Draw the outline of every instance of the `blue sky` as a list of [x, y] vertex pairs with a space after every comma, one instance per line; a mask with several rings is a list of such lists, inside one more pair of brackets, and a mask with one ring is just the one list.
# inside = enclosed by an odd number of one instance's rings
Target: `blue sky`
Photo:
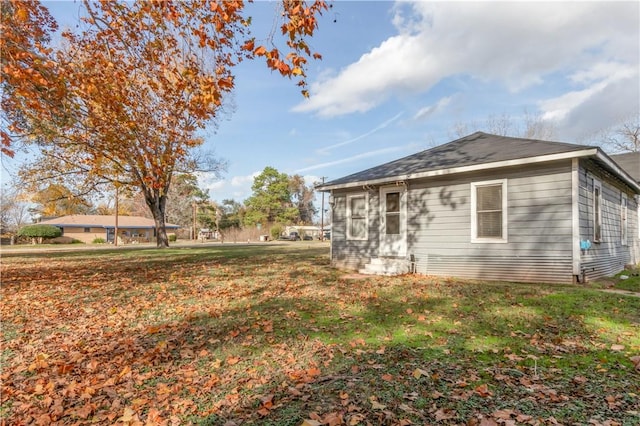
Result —
[[[230, 197], [243, 202], [251, 193], [252, 178], [268, 165], [288, 174], [302, 174], [309, 183], [324, 177], [331, 180], [456, 139], [455, 124], [466, 123], [470, 134], [490, 116], [508, 115], [516, 122], [527, 112], [550, 122], [555, 129], [553, 140], [584, 144], [592, 134], [640, 111], [640, 2], [440, 2], [334, 1], [332, 8], [323, 15], [317, 35], [311, 41], [312, 50], [322, 53], [323, 60], [312, 62], [308, 70], [311, 98], [304, 100], [294, 82], [269, 72], [261, 62], [244, 62], [236, 68], [236, 89], [230, 101], [234, 111], [207, 134], [205, 147], [228, 161], [228, 170], [221, 179], [201, 175], [200, 181], [215, 201]], [[252, 33], [259, 39], [267, 35], [273, 24], [277, 2], [259, 2], [247, 6], [255, 25]], [[57, 18], [68, 14], [69, 4], [47, 2]]]

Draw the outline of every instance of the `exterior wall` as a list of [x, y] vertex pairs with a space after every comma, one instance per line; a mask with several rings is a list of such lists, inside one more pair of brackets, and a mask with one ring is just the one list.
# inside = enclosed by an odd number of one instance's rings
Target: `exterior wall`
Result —
[[[590, 248], [580, 251], [580, 262], [587, 279], [593, 279], [613, 275], [621, 271], [625, 265], [638, 263], [640, 259], [640, 246], [638, 235], [638, 203], [637, 198], [627, 186], [604, 171], [594, 163], [590, 161], [581, 161], [579, 172], [579, 210], [580, 238], [582, 242], [590, 241]], [[594, 242], [594, 184], [596, 180], [600, 182], [602, 190], [602, 237], [600, 242]], [[627, 245], [622, 244], [621, 217], [621, 204], [622, 194], [627, 194]]]
[[93, 227], [89, 228], [91, 232], [84, 232], [85, 228], [71, 227], [63, 227], [63, 236], [60, 238], [69, 238], [81, 241], [84, 243], [91, 244], [94, 239], [99, 238], [103, 238], [106, 242], [107, 234], [106, 229], [102, 228]]
[[[90, 227], [89, 232], [85, 232], [85, 227], [63, 227], [63, 233], [62, 237], [59, 237], [60, 242], [69, 242], [73, 239], [81, 241], [86, 244], [90, 244], [97, 238], [101, 238], [107, 241], [107, 229], [100, 227]], [[134, 242], [149, 242], [153, 237], [153, 229], [119, 229], [119, 244]], [[134, 234], [138, 237], [133, 237]]]
[[[635, 221], [630, 220], [630, 224], [632, 224], [633, 228], [631, 236], [633, 237], [632, 252], [632, 263], [640, 267], [640, 195], [637, 195], [634, 197], [635, 201]], [[631, 206], [629, 210], [631, 213]]]
[[[627, 186], [590, 160], [574, 161], [569, 159], [548, 163], [497, 169], [460, 175], [432, 177], [408, 182], [407, 200], [407, 255], [414, 255], [417, 273], [475, 279], [529, 282], [572, 283], [577, 275], [584, 273], [587, 280], [615, 274], [626, 265], [640, 263], [640, 234], [638, 196]], [[334, 207], [332, 211], [332, 265], [346, 269], [360, 269], [373, 258], [379, 257], [379, 192], [377, 188], [333, 191]], [[507, 179], [507, 241], [503, 243], [479, 243], [471, 241], [471, 183]], [[346, 195], [368, 192], [368, 241], [346, 240]], [[602, 242], [593, 243], [593, 178], [600, 181], [602, 189]], [[621, 243], [621, 199], [624, 192], [627, 197], [627, 246]], [[580, 243], [591, 240], [591, 248], [580, 251]]]
[[[572, 195], [571, 162], [569, 160], [550, 164], [507, 168], [462, 175], [453, 179], [445, 177], [415, 182], [410, 185], [408, 218], [409, 222], [409, 252], [415, 255], [417, 272], [432, 275], [445, 275], [476, 279], [530, 282], [572, 282]], [[471, 182], [507, 179], [507, 241], [503, 243], [471, 243]]]
[[[541, 165], [506, 168], [460, 175], [435, 177], [409, 182], [407, 209], [407, 254], [415, 256], [416, 272], [431, 275], [455, 276], [463, 278], [531, 282], [560, 282], [569, 283], [573, 281], [572, 250], [573, 227], [572, 216], [572, 185], [571, 160]], [[507, 225], [507, 243], [471, 243], [471, 182], [507, 179]], [[372, 257], [378, 257], [379, 225], [378, 190], [369, 191], [369, 241], [346, 241], [346, 193], [334, 191], [332, 250], [332, 262], [335, 266], [354, 269], [362, 267]]]

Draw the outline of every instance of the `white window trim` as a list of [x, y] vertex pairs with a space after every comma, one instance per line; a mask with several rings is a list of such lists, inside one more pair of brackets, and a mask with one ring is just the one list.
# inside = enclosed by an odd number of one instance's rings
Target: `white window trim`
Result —
[[621, 218], [620, 216], [621, 224], [621, 246], [628, 246], [628, 228], [629, 230], [628, 221], [628, 198], [625, 193], [621, 193]]
[[[507, 179], [500, 179], [496, 180], [491, 180], [487, 181], [473, 182], [470, 184], [471, 192], [471, 243], [508, 243], [508, 212]], [[502, 238], [477, 238], [477, 187], [488, 186], [493, 186], [498, 184], [502, 184]]]
[[[362, 192], [360, 193], [348, 194], [346, 198], [346, 227], [347, 225], [346, 234], [347, 240], [365, 241], [368, 240], [369, 210], [369, 198], [367, 192]], [[351, 235], [351, 198], [365, 198], [365, 230], [364, 237], [355, 237]]]
[[[602, 203], [603, 199], [602, 192], [602, 186], [601, 182], [597, 179], [593, 177], [593, 210], [592, 214], [593, 230], [593, 242], [598, 243], [602, 242], [602, 236], [603, 232], [602, 223]], [[596, 238], [596, 228], [599, 226], [600, 232], [600, 238]], [[599, 190], [597, 201], [595, 194], [597, 187]], [[597, 219], [598, 219], [596, 224], [596, 212], [597, 214]]]

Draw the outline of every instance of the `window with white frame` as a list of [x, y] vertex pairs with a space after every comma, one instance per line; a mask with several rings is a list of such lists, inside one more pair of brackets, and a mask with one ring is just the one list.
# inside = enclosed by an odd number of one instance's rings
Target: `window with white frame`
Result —
[[496, 180], [471, 183], [471, 242], [476, 243], [505, 243], [508, 241], [507, 234], [507, 179]]
[[600, 181], [594, 179], [593, 184], [593, 215], [592, 219], [593, 221], [593, 242], [602, 242], [602, 186]]
[[628, 232], [628, 198], [626, 194], [622, 193], [621, 196], [621, 219], [620, 217], [621, 223], [621, 243], [624, 247], [628, 244], [627, 240]]
[[368, 237], [368, 218], [368, 205], [366, 193], [347, 195], [347, 239], [356, 240], [366, 240]]

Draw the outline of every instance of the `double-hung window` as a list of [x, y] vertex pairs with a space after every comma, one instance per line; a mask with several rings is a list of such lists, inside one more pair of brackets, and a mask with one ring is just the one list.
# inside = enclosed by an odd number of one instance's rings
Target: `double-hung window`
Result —
[[347, 196], [347, 239], [354, 240], [366, 240], [368, 237], [368, 226], [367, 221], [368, 205], [366, 192]]
[[627, 195], [623, 193], [621, 196], [621, 218], [620, 216], [621, 224], [621, 244], [624, 246], [628, 245], [627, 239], [628, 231], [628, 199]]
[[593, 184], [593, 215], [592, 219], [593, 221], [593, 242], [602, 242], [602, 186], [600, 181], [594, 179]]
[[505, 243], [508, 241], [507, 236], [507, 179], [496, 180], [471, 183], [471, 243]]

